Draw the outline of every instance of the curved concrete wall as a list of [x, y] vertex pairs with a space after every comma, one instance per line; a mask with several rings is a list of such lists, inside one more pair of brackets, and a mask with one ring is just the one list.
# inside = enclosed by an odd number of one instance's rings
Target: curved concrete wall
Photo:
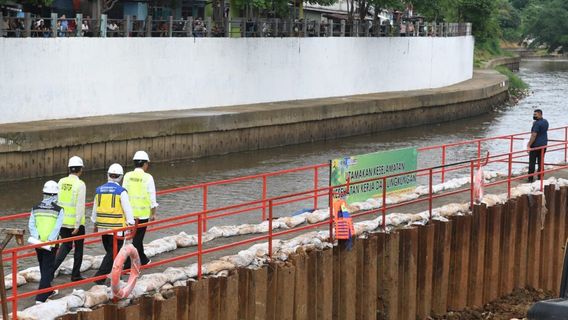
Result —
[[126, 38], [12, 39], [0, 38], [0, 108], [2, 112], [0, 123], [7, 123], [137, 112], [185, 109], [340, 96], [395, 91], [437, 88], [460, 82], [472, 78], [473, 36], [440, 38], [251, 38], [241, 39], [219, 38]]

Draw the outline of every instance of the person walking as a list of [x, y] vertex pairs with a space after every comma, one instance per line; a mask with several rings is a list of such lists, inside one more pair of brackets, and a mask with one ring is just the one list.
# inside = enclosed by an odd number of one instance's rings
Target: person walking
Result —
[[[548, 142], [548, 138], [547, 133], [549, 126], [549, 124], [547, 120], [543, 118], [543, 113], [541, 109], [535, 109], [533, 115], [533, 119], [534, 121], [531, 130], [531, 136], [527, 144], [527, 148], [529, 153], [529, 167], [528, 172], [529, 176], [528, 181], [532, 183], [534, 180], [533, 174], [535, 171], [535, 165], [538, 161], [538, 171], [542, 171], [544, 167], [544, 155], [546, 151], [546, 148], [543, 149], [531, 150], [530, 149], [542, 147], [547, 146]], [[537, 179], [540, 179], [540, 175], [537, 175]]]
[[[98, 187], [96, 190], [91, 219], [95, 226], [93, 231], [96, 232], [123, 228], [129, 225], [134, 225], [134, 220], [128, 194], [125, 188], [119, 185], [124, 173], [122, 166], [116, 163], [110, 166], [107, 172], [108, 182]], [[102, 235], [102, 242], [106, 253], [98, 270], [94, 276], [106, 275], [111, 272], [114, 260], [113, 243], [113, 234]], [[124, 241], [117, 238], [117, 250], [120, 250]], [[97, 284], [104, 284], [106, 279], [96, 281]], [[119, 232], [118, 236], [123, 236], [123, 232]]]
[[[57, 240], [64, 217], [64, 211], [61, 207], [57, 205], [58, 185], [55, 181], [50, 180], [45, 183], [43, 187], [43, 200], [37, 205], [32, 208], [28, 225], [28, 228], [35, 243], [40, 242], [47, 242]], [[35, 249], [39, 265], [41, 277], [38, 290], [51, 287], [51, 283], [54, 277], [55, 269], [56, 244]], [[53, 290], [49, 292], [38, 294], [35, 299], [37, 304], [45, 302], [50, 297], [58, 293]]]
[[[153, 176], [147, 173], [150, 160], [148, 154], [144, 151], [137, 151], [133, 158], [135, 169], [127, 173], [124, 177], [123, 186], [128, 192], [133, 212], [134, 217], [140, 225], [146, 223], [155, 219], [157, 204], [156, 199], [156, 190]], [[143, 226], [137, 229], [132, 243], [139, 253], [141, 264], [144, 265], [148, 264], [150, 261], [144, 252], [143, 243], [144, 238], [147, 227]], [[125, 267], [126, 269], [130, 268], [130, 260], [127, 260]]]
[[[83, 171], [83, 161], [79, 156], [74, 156], [69, 159], [68, 165], [69, 171], [69, 176], [61, 179], [58, 184], [59, 190], [58, 205], [63, 207], [65, 215], [60, 233], [62, 239], [83, 235], [85, 234], [85, 208], [86, 186], [84, 182], [80, 179]], [[71, 277], [71, 281], [79, 281], [84, 279], [80, 273], [81, 263], [82, 265], [84, 239], [73, 241], [73, 246], [71, 242], [64, 242], [58, 251], [55, 264], [55, 270], [59, 267], [74, 245], [74, 262]]]

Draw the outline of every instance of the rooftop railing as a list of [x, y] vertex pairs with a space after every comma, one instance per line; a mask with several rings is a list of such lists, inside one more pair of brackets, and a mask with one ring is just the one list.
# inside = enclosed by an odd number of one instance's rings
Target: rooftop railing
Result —
[[254, 19], [236, 18], [226, 19], [221, 23], [215, 22], [210, 18], [203, 19], [190, 17], [185, 19], [175, 19], [171, 16], [166, 19], [154, 19], [151, 15], [142, 21], [128, 15], [123, 19], [110, 19], [104, 14], [98, 19], [85, 18], [82, 14], [78, 14], [73, 18], [60, 17], [55, 13], [48, 17], [34, 17], [29, 13], [25, 13], [23, 18], [15, 17], [0, 17], [0, 36], [11, 38], [31, 37], [44, 38], [67, 37], [235, 37], [379, 37], [454, 37], [471, 35], [471, 23], [404, 22], [391, 24], [371, 20], [337, 21], [329, 20], [325, 21], [296, 19], [258, 18]]

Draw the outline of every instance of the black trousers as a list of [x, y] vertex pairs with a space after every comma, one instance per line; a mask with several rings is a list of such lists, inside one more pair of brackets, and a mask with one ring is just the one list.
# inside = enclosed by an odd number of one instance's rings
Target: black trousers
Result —
[[[54, 248], [50, 251], [38, 248], [35, 249], [36, 252], [40, 270], [41, 277], [38, 289], [43, 289], [51, 287], [51, 283], [54, 278], [55, 266], [56, 249]], [[43, 293], [36, 295], [36, 301], [45, 302], [49, 296], [54, 292], [52, 290], [51, 292]]]
[[[149, 263], [149, 258], [145, 255], [143, 246], [143, 242], [147, 227], [138, 227], [138, 228], [134, 237], [132, 241], [133, 246], [136, 248], [140, 258], [141, 265], [145, 265]], [[130, 269], [131, 264], [130, 259], [127, 259], [126, 263], [125, 264], [124, 269]], [[139, 219], [138, 223], [141, 224], [146, 223], [150, 220], [148, 219]]]
[[[546, 152], [546, 148], [542, 150], [534, 150], [529, 152], [529, 165], [528, 174], [533, 174], [535, 171], [535, 166], [538, 161], [538, 167], [537, 172], [541, 171], [541, 168], [543, 168], [544, 162], [543, 156]], [[532, 176], [528, 179], [530, 182], [534, 181], [534, 177]], [[540, 180], [540, 175], [537, 175], [536, 178]]]
[[[96, 273], [95, 276], [105, 275], [111, 272], [114, 260], [113, 253], [113, 235], [102, 235], [102, 242], [106, 253], [103, 259], [99, 269]], [[117, 239], [117, 253], [121, 248], [123, 244], [124, 240]]]
[[[57, 256], [55, 262], [55, 270], [59, 267], [73, 247], [74, 245], [74, 261], [72, 273], [71, 278], [77, 278], [81, 276], [80, 272], [80, 268], [82, 263], [83, 255], [84, 240], [77, 240], [72, 242], [66, 242], [62, 243], [57, 253]], [[74, 229], [70, 228], [62, 227], [60, 230], [60, 235], [63, 239], [76, 236], [83, 235], [85, 234], [85, 226], [81, 225], [79, 231], [77, 235], [73, 235], [71, 234]]]

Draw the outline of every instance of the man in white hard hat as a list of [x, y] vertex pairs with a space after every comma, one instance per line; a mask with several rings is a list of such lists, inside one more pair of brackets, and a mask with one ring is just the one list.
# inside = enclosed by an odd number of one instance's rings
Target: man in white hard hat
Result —
[[[139, 224], [142, 224], [155, 219], [156, 209], [159, 205], [156, 201], [156, 190], [153, 177], [147, 172], [150, 160], [148, 154], [144, 151], [137, 151], [133, 158], [135, 169], [124, 176], [123, 186], [128, 192], [133, 212], [134, 218], [137, 219]], [[143, 243], [146, 230], [145, 226], [138, 228], [133, 239], [133, 244], [139, 253], [140, 259], [142, 265], [148, 264], [150, 261], [144, 252]], [[130, 267], [129, 261], [126, 262], [125, 269]]]
[[[95, 226], [94, 232], [119, 229], [135, 223], [128, 195], [126, 189], [119, 184], [124, 174], [122, 166], [117, 163], [113, 163], [109, 168], [107, 172], [108, 182], [100, 186], [96, 190], [91, 219]], [[103, 259], [99, 269], [95, 275], [97, 276], [109, 274], [112, 269], [114, 260], [113, 247], [113, 234], [106, 234], [102, 236], [102, 242], [106, 253]], [[117, 238], [117, 251], [123, 246], [123, 240]], [[106, 279], [95, 281], [99, 284], [104, 284]], [[119, 232], [118, 236], [123, 236], [123, 232]]]
[[[45, 183], [43, 189], [43, 200], [37, 205], [32, 208], [28, 226], [31, 237], [30, 242], [34, 243], [43, 242], [47, 242], [57, 240], [64, 217], [64, 210], [57, 204], [58, 184], [54, 181], [50, 180]], [[54, 277], [55, 268], [56, 245], [45, 247], [35, 248], [39, 265], [41, 277], [38, 289], [43, 289], [51, 287], [51, 283]], [[44, 293], [36, 295], [36, 303], [43, 303], [51, 296], [58, 293], [55, 291]]]
[[[70, 157], [68, 164], [69, 172], [68, 177], [63, 178], [58, 182], [59, 188], [58, 203], [64, 210], [65, 215], [60, 233], [62, 238], [66, 238], [83, 235], [85, 234], [85, 208], [86, 186], [84, 182], [80, 179], [83, 171], [83, 162], [81, 158], [77, 156]], [[71, 281], [77, 281], [85, 279], [80, 275], [80, 268], [82, 263], [84, 240], [76, 240], [72, 242], [64, 242], [59, 249], [57, 255], [55, 263], [55, 270], [59, 267], [73, 247], [74, 245], [74, 262], [71, 277]]]

